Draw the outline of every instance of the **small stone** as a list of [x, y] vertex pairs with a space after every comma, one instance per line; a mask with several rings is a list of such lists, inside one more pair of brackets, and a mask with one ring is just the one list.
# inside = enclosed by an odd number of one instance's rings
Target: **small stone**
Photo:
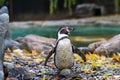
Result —
[[93, 77], [89, 77], [88, 80], [97, 80]]
[[14, 63], [13, 62], [9, 63], [11, 62], [3, 62], [3, 64], [6, 68], [10, 69], [14, 68]]
[[60, 72], [60, 76], [63, 76], [68, 77], [73, 76], [73, 74], [71, 70], [72, 69], [64, 69]]

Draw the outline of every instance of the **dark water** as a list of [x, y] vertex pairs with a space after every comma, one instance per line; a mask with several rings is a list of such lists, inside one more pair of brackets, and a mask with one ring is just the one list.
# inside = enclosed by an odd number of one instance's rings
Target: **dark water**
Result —
[[[75, 29], [70, 35], [71, 39], [73, 43], [74, 44], [78, 46], [86, 46], [90, 43], [96, 40], [91, 41], [93, 40], [90, 41], [89, 39], [97, 39], [96, 41], [98, 41], [100, 37], [100, 41], [102, 37], [103, 40], [103, 38], [108, 39], [115, 35], [120, 33], [120, 26], [108, 26], [94, 25], [90, 25], [88, 26], [74, 26]], [[11, 34], [13, 39], [16, 39], [18, 37], [23, 37], [29, 34], [34, 34], [42, 36], [55, 38], [56, 36], [57, 30], [58, 32], [59, 27], [53, 26], [49, 27], [45, 27], [35, 26], [37, 27], [33, 26], [35, 27], [25, 28], [19, 28], [21, 27], [15, 28], [11, 28]], [[83, 38], [85, 38], [89, 40], [87, 40], [83, 41], [85, 40]], [[73, 27], [73, 26], [69, 26], [72, 27]], [[82, 38], [78, 38], [81, 37], [82, 37]]]

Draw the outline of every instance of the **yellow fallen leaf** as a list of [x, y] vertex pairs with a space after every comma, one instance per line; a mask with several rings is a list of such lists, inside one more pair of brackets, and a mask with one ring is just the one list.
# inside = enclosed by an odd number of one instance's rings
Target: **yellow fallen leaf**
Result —
[[77, 54], [72, 55], [74, 56], [74, 60], [80, 62], [84, 62], [84, 60]]
[[97, 54], [92, 53], [88, 52], [90, 53], [86, 54], [86, 60], [90, 62], [91, 61], [96, 61], [101, 57]]
[[90, 73], [91, 71], [91, 69], [84, 69], [85, 74], [86, 73]]
[[38, 58], [34, 59], [34, 62], [39, 63], [45, 60], [44, 58]]
[[9, 62], [11, 62], [13, 58], [14, 57], [8, 56], [10, 55], [5, 55], [4, 57], [4, 61]]
[[115, 63], [116, 64], [109, 64], [105, 66], [108, 68], [118, 68], [119, 66], [119, 65]]
[[31, 60], [27, 61], [28, 64], [32, 64], [33, 62], [34, 61], [29, 61]]
[[15, 64], [15, 67], [20, 67], [22, 65], [18, 64]]
[[97, 67], [97, 63], [95, 62], [92, 63], [92, 68], [96, 68]]
[[35, 50], [32, 50], [32, 55], [34, 56], [36, 56], [40, 53]]
[[46, 80], [45, 76], [42, 76], [44, 77], [40, 80]]
[[113, 57], [113, 61], [118, 62], [120, 62], [120, 56], [113, 54], [112, 59]]
[[78, 54], [74, 54], [74, 59], [79, 59], [80, 57]]
[[67, 80], [74, 80], [72, 78], [68, 78]]

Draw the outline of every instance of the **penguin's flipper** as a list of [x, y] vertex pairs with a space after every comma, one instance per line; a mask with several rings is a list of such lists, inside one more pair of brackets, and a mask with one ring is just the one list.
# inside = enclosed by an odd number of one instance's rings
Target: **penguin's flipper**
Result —
[[74, 46], [72, 46], [73, 53], [75, 53], [81, 56], [81, 57], [84, 61], [85, 62], [86, 62], [86, 58], [84, 53]]
[[45, 67], [47, 63], [49, 58], [50, 58], [55, 51], [54, 47], [50, 52], [46, 58], [44, 65]]

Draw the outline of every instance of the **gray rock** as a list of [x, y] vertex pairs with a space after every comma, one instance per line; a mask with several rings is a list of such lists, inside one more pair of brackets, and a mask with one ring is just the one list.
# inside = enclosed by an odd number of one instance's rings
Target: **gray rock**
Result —
[[8, 10], [7, 6], [3, 6], [0, 10], [0, 14], [7, 13], [8, 15]]
[[84, 52], [84, 54], [89, 52], [93, 52], [93, 49], [92, 49], [88, 47], [80, 47], [78, 48], [83, 54]]
[[5, 50], [3, 49], [5, 48], [4, 44], [4, 40], [5, 32], [3, 28], [0, 28], [0, 79], [4, 80], [3, 65], [3, 59]]
[[5, 29], [5, 39], [10, 39], [10, 35], [9, 22], [9, 15], [6, 13], [4, 13], [0, 15], [0, 27]]
[[9, 22], [9, 15], [6, 13], [4, 13], [0, 15], [0, 24], [4, 26], [5, 26], [6, 23], [8, 26]]
[[[4, 13], [0, 15], [0, 28], [3, 28], [5, 31], [5, 38], [4, 36], [5, 40], [5, 44], [6, 48], [12, 48], [13, 46], [17, 46], [18, 48], [22, 48], [22, 45], [15, 41], [11, 39], [10, 33], [9, 22], [9, 15], [6, 13]], [[3, 8], [4, 8], [4, 7], [3, 6]], [[5, 8], [6, 8], [6, 7], [5, 6]]]
[[[9, 47], [7, 46], [9, 45], [5, 44], [5, 39], [8, 39], [9, 41], [9, 43], [13, 44], [14, 42], [11, 43], [11, 39], [12, 40], [10, 36], [9, 22], [9, 16], [7, 11], [7, 7], [2, 7], [0, 10], [0, 79], [3, 80], [4, 80], [4, 76], [3, 67], [3, 61], [5, 50], [5, 48]], [[11, 44], [11, 46], [12, 46], [12, 45]]]
[[60, 72], [60, 76], [68, 77], [72, 77], [73, 75], [73, 73], [71, 69], [64, 69]]
[[8, 48], [13, 49], [11, 48], [16, 47], [22, 49], [23, 49], [23, 46], [19, 43], [18, 42], [11, 39], [5, 39], [5, 44], [6, 48]]
[[102, 44], [106, 42], [107, 41], [97, 41], [99, 42], [95, 42], [88, 45], [89, 49], [93, 51]]
[[88, 48], [89, 47], [92, 51], [93, 49], [94, 53], [103, 54], [110, 55], [112, 53], [120, 52], [120, 34], [117, 35], [106, 41], [102, 41], [89, 44]]
[[6, 68], [10, 69], [14, 68], [14, 63], [7, 62], [3, 62], [3, 64]]
[[4, 80], [4, 72], [2, 71], [0, 71], [0, 80]]
[[17, 41], [23, 45], [24, 49], [27, 49], [29, 51], [35, 50], [39, 52], [43, 52], [44, 50], [45, 53], [49, 53], [49, 51], [53, 48], [55, 41], [55, 39], [51, 38], [44, 37], [36, 35], [31, 35], [33, 34], [29, 35], [28, 35], [24, 37], [18, 38], [15, 40]]

